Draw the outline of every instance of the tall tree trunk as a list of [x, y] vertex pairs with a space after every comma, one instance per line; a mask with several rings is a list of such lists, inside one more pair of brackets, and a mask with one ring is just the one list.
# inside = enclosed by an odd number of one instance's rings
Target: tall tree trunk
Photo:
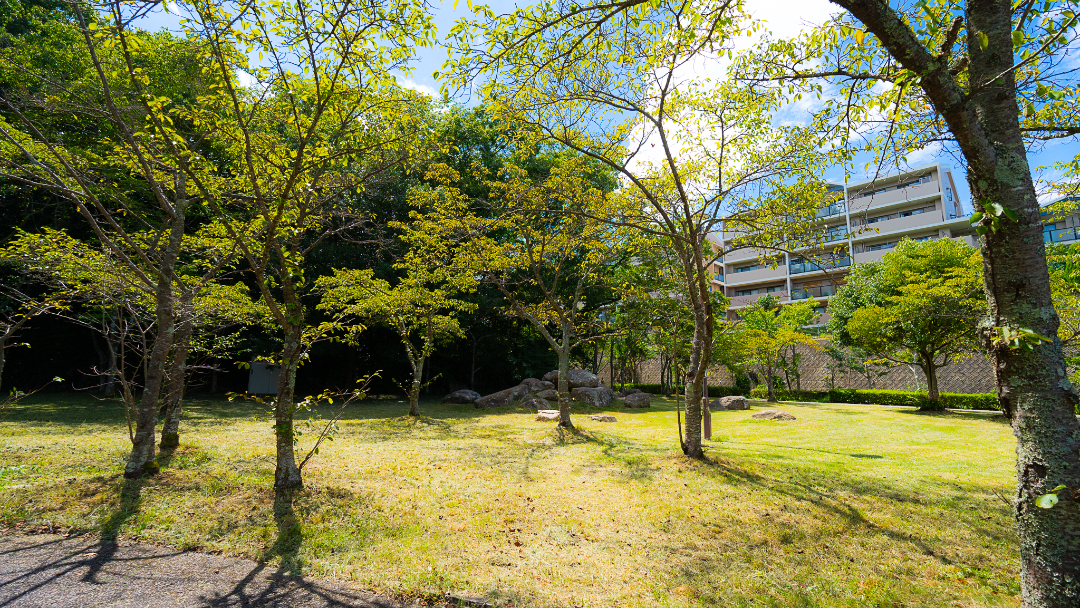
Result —
[[420, 413], [418, 401], [422, 383], [422, 378], [425, 362], [425, 358], [421, 357], [417, 358], [410, 355], [410, 361], [413, 372], [413, 376], [408, 396], [410, 404], [409, 416], [419, 417]]
[[767, 401], [771, 403], [775, 403], [778, 401], [775, 393], [775, 383], [773, 365], [771, 360], [766, 363], [766, 375], [767, 397]]
[[[1023, 600], [1026, 607], [1074, 607], [1080, 605], [1080, 473], [1080, 430], [1075, 413], [1077, 394], [1068, 381], [1061, 343], [1057, 336], [1059, 320], [1053, 305], [1038, 203], [1019, 126], [1019, 109], [1013, 75], [990, 81], [1013, 65], [1011, 7], [1007, 0], [969, 2], [967, 9], [972, 82], [987, 83], [970, 100], [992, 147], [965, 153], [969, 161], [968, 180], [974, 201], [993, 201], [1017, 213], [1019, 222], [1002, 219], [998, 229], [984, 235], [984, 277], [991, 319], [987, 327], [1028, 328], [1053, 339], [1051, 343], [1013, 350], [1002, 344], [992, 345], [991, 351], [1002, 409], [1010, 417], [1017, 440], [1017, 492], [1015, 506], [1021, 544]], [[1069, 487], [1053, 509], [1036, 508], [1035, 499], [1060, 484]], [[977, 50], [980, 32], [989, 37], [987, 49]]]
[[144, 379], [144, 389], [139, 402], [131, 451], [125, 466], [124, 477], [135, 478], [158, 472], [159, 467], [156, 461], [155, 435], [160, 396], [169, 353], [172, 349], [175, 329], [175, 317], [173, 287], [173, 274], [182, 244], [185, 224], [187, 201], [184, 173], [179, 172], [176, 181], [176, 197], [169, 220], [169, 237], [166, 245], [160, 256], [155, 297], [155, 307], [156, 333], [145, 368]]
[[574, 428], [570, 416], [570, 394], [568, 385], [569, 357], [569, 330], [564, 325], [563, 336], [563, 341], [561, 342], [557, 351], [559, 371], [558, 380], [559, 402], [560, 420], [558, 425], [567, 428]]
[[701, 432], [702, 414], [701, 403], [704, 393], [705, 371], [707, 367], [708, 349], [706, 342], [708, 338], [705, 325], [706, 321], [704, 311], [698, 310], [695, 313], [695, 325], [690, 359], [686, 374], [684, 410], [685, 416], [685, 435], [683, 445], [683, 451], [685, 455], [699, 460], [704, 457]]
[[[981, 211], [994, 203], [1017, 214], [1016, 223], [1002, 216], [994, 229], [983, 236], [984, 279], [990, 317], [982, 329], [989, 343], [1002, 411], [1010, 418], [1017, 441], [1017, 490], [1015, 508], [1021, 552], [1022, 599], [1026, 608], [1074, 608], [1080, 604], [1080, 470], [1080, 428], [1075, 413], [1077, 394], [1068, 380], [1061, 342], [1057, 337], [1059, 321], [1051, 296], [1039, 208], [1019, 122], [1012, 38], [1012, 4], [1007, 0], [968, 0], [965, 6], [969, 85], [960, 85], [949, 72], [948, 62], [935, 58], [888, 4], [880, 0], [833, 0], [862, 21], [900, 63], [920, 76], [919, 84], [949, 127], [968, 164], [967, 175], [972, 197]], [[1051, 342], [1015, 349], [993, 338], [996, 327], [1025, 328], [1051, 338]], [[1059, 485], [1067, 486], [1058, 504], [1048, 510], [1036, 507], [1035, 499]]]
[[182, 403], [186, 385], [186, 366], [194, 324], [192, 303], [195, 295], [194, 289], [182, 293], [179, 314], [180, 319], [174, 336], [172, 358], [169, 363], [166, 386], [164, 422], [159, 447], [163, 449], [171, 449], [179, 446], [179, 423], [182, 412]]
[[933, 357], [924, 353], [919, 355], [921, 363], [921, 367], [927, 379], [928, 394], [929, 404], [925, 405], [920, 408], [925, 411], [942, 411], [944, 407], [940, 400], [938, 374], [939, 367], [936, 363]]
[[294, 447], [294, 398], [296, 375], [299, 365], [299, 357], [301, 353], [301, 343], [302, 323], [284, 325], [285, 339], [280, 367], [275, 408], [276, 467], [274, 488], [279, 491], [297, 489], [303, 486], [301, 472], [296, 462]]

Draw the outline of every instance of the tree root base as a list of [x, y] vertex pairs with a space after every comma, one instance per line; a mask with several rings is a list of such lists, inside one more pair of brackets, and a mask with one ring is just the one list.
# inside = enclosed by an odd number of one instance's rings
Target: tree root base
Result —
[[123, 476], [128, 479], [135, 479], [152, 476], [158, 474], [160, 471], [160, 467], [156, 460], [145, 463], [139, 468], [132, 470], [125, 469]]
[[179, 433], [165, 433], [163, 432], [161, 436], [161, 440], [158, 446], [163, 449], [171, 449], [179, 447], [180, 444], [179, 439]]

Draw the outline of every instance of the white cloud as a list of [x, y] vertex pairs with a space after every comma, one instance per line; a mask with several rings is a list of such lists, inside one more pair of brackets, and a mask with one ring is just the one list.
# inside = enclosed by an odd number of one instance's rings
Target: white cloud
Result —
[[251, 87], [256, 84], [256, 80], [254, 76], [245, 71], [239, 69], [235, 71], [235, 75], [237, 79], [241, 86], [246, 87]]
[[395, 77], [400, 86], [406, 89], [413, 90], [435, 99], [439, 98], [438, 92], [433, 87], [415, 82], [414, 80], [400, 76]]

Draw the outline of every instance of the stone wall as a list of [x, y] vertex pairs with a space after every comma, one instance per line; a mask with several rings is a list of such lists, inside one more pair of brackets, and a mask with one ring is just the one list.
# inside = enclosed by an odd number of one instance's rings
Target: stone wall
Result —
[[[800, 345], [800, 387], [805, 390], [826, 390], [831, 386], [837, 388], [864, 389], [869, 388], [899, 390], [926, 390], [926, 381], [923, 372], [914, 366], [901, 366], [890, 369], [884, 375], [871, 378], [873, 385], [869, 386], [866, 376], [850, 372], [830, 376], [829, 364], [833, 362], [823, 349]], [[977, 355], [939, 370], [939, 387], [942, 392], [967, 393], [995, 392], [995, 381], [991, 364], [987, 358]], [[642, 383], [659, 383], [661, 377], [659, 360], [648, 360], [639, 364], [626, 382], [634, 381]], [[726, 369], [710, 370], [708, 384], [715, 386], [731, 386], [734, 381]], [[611, 377], [610, 368], [606, 360], [601, 363], [599, 373], [602, 382], [610, 385]], [[792, 386], [795, 387], [795, 379], [791, 378]], [[620, 380], [616, 369], [616, 381]]]

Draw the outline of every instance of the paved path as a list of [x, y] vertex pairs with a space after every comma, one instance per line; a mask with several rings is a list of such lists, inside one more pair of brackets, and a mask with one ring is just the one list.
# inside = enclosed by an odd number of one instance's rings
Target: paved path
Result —
[[351, 589], [340, 583], [304, 579], [252, 561], [143, 545], [102, 543], [99, 539], [88, 537], [65, 538], [53, 535], [0, 535], [0, 607], [37, 608], [196, 608], [240, 607], [263, 608], [403, 608], [398, 602]]

